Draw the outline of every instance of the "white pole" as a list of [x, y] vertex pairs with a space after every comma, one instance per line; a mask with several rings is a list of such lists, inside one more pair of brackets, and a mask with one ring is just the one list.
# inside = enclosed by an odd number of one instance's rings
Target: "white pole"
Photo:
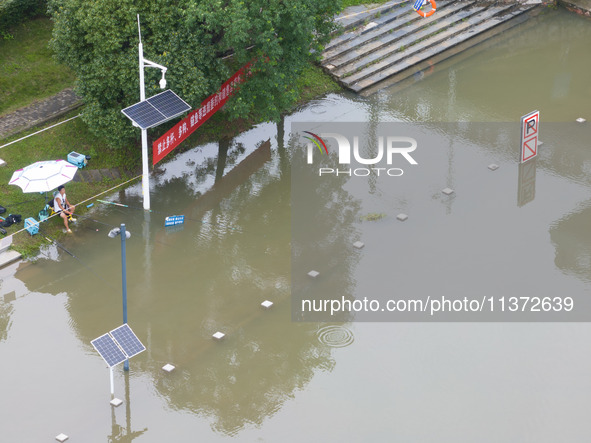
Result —
[[149, 178], [148, 153], [147, 131], [142, 128], [142, 158], [143, 174], [142, 181], [143, 203], [143, 207], [146, 211], [150, 210], [150, 201]]
[[114, 378], [113, 367], [110, 367], [110, 384], [111, 394], [113, 397], [114, 393]]
[[[142, 167], [143, 171], [142, 180], [143, 206], [146, 211], [150, 209], [149, 175], [148, 156], [147, 130], [143, 129], [141, 130], [142, 146]], [[139, 49], [139, 63], [140, 85], [140, 100], [144, 101], [145, 99], [144, 63], [143, 48], [141, 40], [141, 35], [139, 13], [138, 15]]]

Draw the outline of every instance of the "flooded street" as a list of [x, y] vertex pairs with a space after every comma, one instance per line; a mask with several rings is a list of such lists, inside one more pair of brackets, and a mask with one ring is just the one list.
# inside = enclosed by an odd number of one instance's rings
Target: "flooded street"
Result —
[[[186, 442], [190, 441], [299, 442], [587, 442], [591, 429], [587, 415], [591, 393], [590, 320], [591, 272], [591, 128], [573, 121], [579, 116], [591, 120], [591, 23], [561, 10], [552, 11], [408, 81], [365, 98], [344, 92], [316, 100], [287, 116], [281, 124], [264, 123], [232, 139], [195, 147], [164, 163], [152, 180], [152, 213], [143, 212], [140, 182], [104, 199], [124, 206], [97, 202], [73, 227], [74, 233], [56, 245], [49, 242], [37, 259], [0, 269], [1, 442], [47, 442], [63, 431], [74, 442]], [[294, 316], [292, 285], [297, 279], [316, 296], [423, 295], [573, 295], [580, 310], [574, 321], [535, 318], [451, 318], [433, 321], [357, 314], [343, 322]], [[361, 122], [369, 139], [383, 121], [417, 138], [416, 167], [405, 164], [402, 177], [317, 177], [317, 170], [305, 163], [301, 131], [323, 132], [326, 124], [344, 123], [343, 132]], [[115, 395], [125, 403], [117, 408], [110, 407], [109, 370], [89, 342], [122, 324], [120, 237], [108, 239], [108, 231], [122, 222], [132, 234], [127, 244], [128, 322], [148, 350], [130, 360], [130, 372], [115, 367]], [[541, 111], [540, 148], [532, 170], [519, 167], [519, 117], [536, 108]], [[165, 216], [185, 214], [185, 225], [164, 228]], [[304, 274], [313, 269], [321, 273], [315, 281]], [[378, 221], [361, 221], [369, 214], [381, 214]], [[177, 366], [170, 374], [161, 369], [167, 362]], [[350, 244], [361, 240], [366, 247], [355, 251]], [[227, 335], [221, 341], [211, 339], [217, 330]], [[269, 310], [259, 306], [265, 299], [274, 302]], [[449, 196], [440, 193], [446, 186], [455, 192]], [[404, 223], [396, 219], [401, 212], [409, 216]]]

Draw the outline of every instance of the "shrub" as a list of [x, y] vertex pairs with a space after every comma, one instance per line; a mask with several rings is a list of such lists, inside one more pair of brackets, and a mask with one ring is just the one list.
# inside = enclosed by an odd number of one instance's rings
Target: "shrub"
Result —
[[41, 15], [46, 15], [47, 9], [47, 4], [46, 0], [0, 0], [0, 33], [4, 34], [9, 29], [30, 17]]

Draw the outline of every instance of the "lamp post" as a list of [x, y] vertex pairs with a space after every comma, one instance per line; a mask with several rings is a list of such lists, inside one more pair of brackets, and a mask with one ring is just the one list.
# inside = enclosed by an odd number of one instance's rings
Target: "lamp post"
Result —
[[[123, 316], [123, 324], [127, 324], [127, 295], [126, 272], [126, 239], [131, 238], [131, 233], [126, 230], [125, 224], [122, 223], [120, 228], [115, 228], [111, 230], [108, 234], [109, 238], [114, 238], [119, 235], [121, 236], [121, 241], [122, 283], [122, 294]], [[124, 365], [124, 370], [127, 371], [129, 370], [129, 360], [125, 360]]]
[[[162, 73], [162, 77], [159, 83], [161, 89], [166, 89], [166, 82], [165, 75], [167, 68], [161, 65], [146, 59], [143, 56], [143, 47], [141, 37], [140, 19], [138, 13], [137, 18], [138, 22], [139, 44], [139, 68], [140, 90], [140, 100], [145, 101], [145, 92], [144, 69], [146, 67], [150, 67], [159, 68]], [[147, 131], [146, 129], [141, 129], [142, 149], [142, 166], [143, 170], [142, 181], [143, 205], [145, 210], [150, 210], [149, 175], [148, 154]]]

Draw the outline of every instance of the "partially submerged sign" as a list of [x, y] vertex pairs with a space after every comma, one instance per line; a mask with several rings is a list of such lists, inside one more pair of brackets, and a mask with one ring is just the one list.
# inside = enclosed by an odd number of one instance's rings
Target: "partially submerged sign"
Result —
[[175, 226], [184, 224], [184, 215], [172, 215], [174, 216], [169, 216], [165, 218], [165, 227]]
[[521, 118], [521, 132], [520, 155], [520, 163], [523, 163], [537, 156], [537, 152], [539, 131], [539, 118], [540, 114], [539, 111], [534, 111]]

